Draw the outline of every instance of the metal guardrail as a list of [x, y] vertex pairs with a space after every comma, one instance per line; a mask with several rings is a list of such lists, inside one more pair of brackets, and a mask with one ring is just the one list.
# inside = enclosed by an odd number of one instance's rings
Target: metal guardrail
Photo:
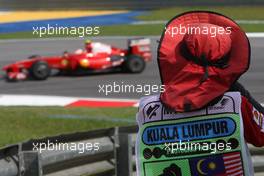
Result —
[[[135, 134], [137, 131], [137, 126], [131, 126], [127, 127], [118, 127], [77, 133], [44, 138], [43, 139], [31, 140], [4, 148], [0, 150], [0, 176], [38, 176], [47, 175], [68, 169], [85, 165], [90, 170], [87, 175], [96, 176], [107, 175], [128, 176], [132, 176], [132, 174], [135, 169], [135, 165], [133, 156], [135, 152]], [[77, 150], [42, 151], [41, 153], [38, 151], [34, 150], [34, 144], [39, 143], [47, 144], [50, 143], [72, 143], [70, 142], [79, 143], [91, 143], [96, 142], [100, 143], [100, 149], [97, 151], [88, 151], [81, 153]], [[255, 172], [264, 172], [264, 148], [257, 148], [249, 147], [252, 155]], [[95, 168], [98, 162], [99, 167]]]

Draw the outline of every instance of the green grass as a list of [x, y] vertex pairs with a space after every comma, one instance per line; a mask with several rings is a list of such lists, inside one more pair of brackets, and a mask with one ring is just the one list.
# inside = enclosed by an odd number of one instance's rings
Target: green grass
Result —
[[0, 39], [24, 39], [29, 38], [27, 39], [32, 38], [37, 38], [36, 36], [32, 35], [32, 32], [17, 32], [13, 33], [4, 33], [0, 34]]
[[[153, 25], [122, 25], [108, 26], [104, 26], [100, 27], [100, 34], [96, 36], [117, 36], [121, 35], [125, 36], [126, 35], [130, 36], [134, 35], [138, 36], [139, 35], [156, 35], [160, 34], [163, 28], [163, 25], [161, 24], [157, 24]], [[36, 38], [40, 38], [36, 35], [33, 35], [32, 32], [19, 32], [15, 33], [12, 33], [0, 34], [0, 39], [23, 39], [28, 38], [26, 39]], [[69, 36], [65, 35], [55, 35], [49, 36], [45, 35], [41, 38], [58, 37], [79, 37], [77, 36], [72, 36], [74, 35]], [[86, 36], [86, 38], [89, 37], [94, 37], [92, 36]]]
[[195, 6], [191, 7], [175, 7], [164, 9], [155, 10], [146, 15], [139, 16], [138, 19], [143, 20], [168, 20], [177, 15], [184, 12], [192, 10], [204, 10], [217, 12], [225, 15], [233, 19], [238, 20], [264, 20], [264, 6], [212, 6], [208, 7], [200, 6]]
[[51, 107], [0, 107], [0, 132], [0, 147], [10, 144], [19, 142], [33, 138], [42, 138], [42, 137], [68, 133], [77, 132], [110, 127], [135, 124], [135, 116], [137, 109], [135, 108], [73, 108]]

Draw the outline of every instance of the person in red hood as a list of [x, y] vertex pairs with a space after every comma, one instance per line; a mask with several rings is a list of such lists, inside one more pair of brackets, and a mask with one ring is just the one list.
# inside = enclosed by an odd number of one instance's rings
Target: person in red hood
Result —
[[238, 175], [253, 176], [254, 172], [248, 148], [246, 142], [258, 147], [264, 146], [264, 109], [237, 80], [244, 73], [248, 70], [250, 62], [250, 43], [245, 33], [233, 20], [218, 13], [203, 11], [195, 11], [178, 15], [168, 22], [159, 42], [158, 53], [158, 62], [162, 84], [165, 86], [165, 91], [158, 95], [145, 97], [140, 100], [137, 120], [139, 127], [136, 148], [137, 174], [141, 176], [151, 176], [190, 175], [194, 176], [207, 175]]

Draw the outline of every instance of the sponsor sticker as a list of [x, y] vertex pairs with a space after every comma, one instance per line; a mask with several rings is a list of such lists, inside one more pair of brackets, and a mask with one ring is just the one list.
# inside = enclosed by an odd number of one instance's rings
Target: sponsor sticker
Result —
[[224, 117], [217, 119], [209, 119], [197, 121], [186, 122], [174, 124], [159, 125], [155, 125], [147, 127], [143, 132], [142, 137], [143, 142], [147, 145], [151, 145], [168, 143], [184, 141], [190, 141], [206, 139], [221, 137], [229, 136], [235, 132], [236, 126], [234, 120], [228, 117]]

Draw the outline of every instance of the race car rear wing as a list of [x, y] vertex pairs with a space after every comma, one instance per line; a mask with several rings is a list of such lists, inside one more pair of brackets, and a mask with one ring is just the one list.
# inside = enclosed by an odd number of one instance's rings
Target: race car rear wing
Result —
[[152, 57], [151, 50], [151, 40], [147, 38], [138, 38], [136, 39], [132, 39], [128, 41], [128, 53], [126, 54], [131, 54], [140, 56], [146, 61], [150, 61]]
[[142, 45], [150, 45], [151, 42], [150, 39], [146, 38], [139, 38], [135, 39], [132, 39], [128, 40], [128, 46], [130, 47]]

